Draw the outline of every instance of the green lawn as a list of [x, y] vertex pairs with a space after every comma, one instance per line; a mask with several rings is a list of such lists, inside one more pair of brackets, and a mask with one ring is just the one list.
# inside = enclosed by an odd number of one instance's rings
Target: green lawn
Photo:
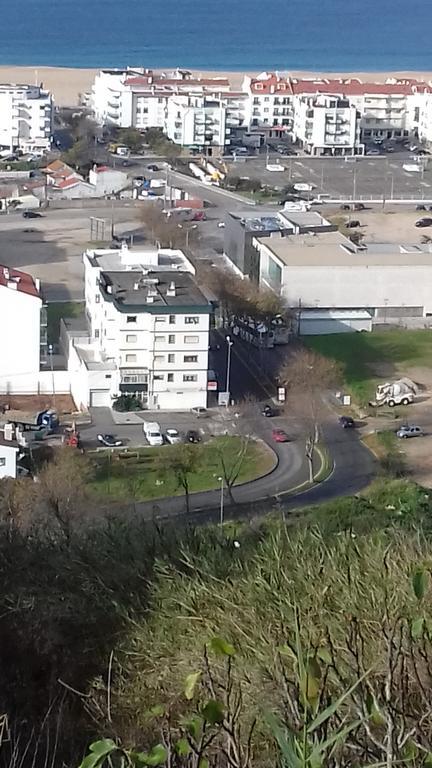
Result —
[[[160, 456], [167, 456], [172, 447], [164, 446], [160, 448], [144, 448], [130, 453], [130, 458], [121, 458], [118, 452], [100, 452], [93, 455], [91, 460], [94, 466], [94, 476], [89, 485], [94, 495], [101, 499], [120, 501], [127, 499], [138, 501], [147, 500], [182, 494], [184, 489], [178, 487], [174, 476], [161, 475], [157, 470], [156, 465]], [[200, 456], [197, 471], [190, 476], [190, 492], [208, 490], [220, 486], [218, 479], [222, 472], [217, 446], [223, 450], [224, 459], [229, 467], [235, 466], [239, 452], [242, 448], [241, 437], [219, 437], [209, 442], [194, 446]], [[259, 442], [250, 441], [246, 454], [241, 466], [237, 482], [244, 482], [263, 475], [273, 467], [273, 457], [269, 450]]]
[[85, 304], [84, 302], [51, 302], [47, 304], [47, 331], [48, 343], [57, 344], [59, 340], [60, 326], [60, 320], [63, 318], [70, 318], [79, 316], [83, 312]]
[[[303, 339], [307, 346], [342, 363], [344, 369], [346, 385], [356, 401], [365, 405], [373, 396], [377, 382], [403, 375], [409, 375], [409, 367], [432, 367], [432, 332], [425, 330], [395, 330], [386, 332], [375, 331], [371, 333], [352, 333], [317, 336]], [[386, 370], [381, 376], [377, 370], [379, 365], [386, 366]]]

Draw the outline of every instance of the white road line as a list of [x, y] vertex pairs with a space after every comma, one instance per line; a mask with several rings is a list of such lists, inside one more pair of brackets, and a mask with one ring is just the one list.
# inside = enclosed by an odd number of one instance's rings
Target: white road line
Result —
[[430, 187], [431, 185], [426, 182], [422, 181], [420, 182], [421, 186], [426, 187]]

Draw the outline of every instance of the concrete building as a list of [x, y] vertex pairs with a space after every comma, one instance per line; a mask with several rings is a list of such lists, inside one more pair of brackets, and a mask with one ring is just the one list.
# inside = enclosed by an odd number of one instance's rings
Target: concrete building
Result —
[[254, 244], [260, 252], [260, 283], [271, 288], [285, 299], [290, 307], [299, 309], [340, 310], [369, 310], [374, 324], [389, 322], [421, 328], [432, 323], [432, 251], [431, 245], [418, 245], [383, 243], [369, 243], [358, 247], [338, 232], [323, 233], [269, 238], [255, 237]]
[[281, 237], [313, 232], [331, 231], [337, 229], [317, 211], [281, 211], [253, 209], [255, 211], [234, 212], [226, 213], [225, 217], [224, 240], [224, 255], [228, 258], [235, 270], [243, 276], [247, 276], [255, 282], [259, 282], [260, 276], [260, 253], [253, 243], [256, 237], [264, 238]]
[[0, 368], [2, 376], [12, 377], [18, 374], [30, 374], [39, 372], [41, 354], [46, 355], [46, 312], [44, 307], [40, 290], [40, 282], [27, 273], [0, 265]]
[[0, 147], [12, 151], [18, 148], [26, 152], [44, 151], [50, 148], [51, 142], [53, 111], [53, 102], [52, 95], [41, 87], [29, 85], [0, 84]]
[[206, 406], [209, 332], [212, 305], [195, 283], [193, 267], [181, 251], [154, 248], [135, 250], [124, 247], [120, 250], [105, 250], [85, 251], [83, 257], [85, 272], [86, 327], [65, 329], [63, 345], [67, 352], [72, 392], [77, 405], [109, 406], [120, 393], [134, 393], [141, 399], [146, 409], [186, 410], [194, 406]]
[[245, 122], [250, 130], [257, 130], [264, 131], [269, 138], [291, 135], [294, 115], [293, 95], [290, 82], [276, 73], [264, 72], [255, 78], [245, 76], [242, 87], [244, 92], [247, 96]]
[[17, 474], [17, 454], [19, 450], [18, 448], [10, 445], [6, 445], [2, 442], [0, 442], [0, 479], [9, 478], [15, 479]]
[[301, 96], [296, 99], [292, 137], [311, 155], [346, 155], [363, 154], [364, 147], [360, 141], [360, 118], [356, 108], [346, 99], [342, 99], [336, 96], [319, 95], [317, 96]]
[[89, 173], [89, 182], [94, 189], [94, 196], [98, 197], [102, 197], [109, 194], [113, 194], [125, 189], [130, 186], [127, 173], [122, 171], [105, 166], [94, 166]]

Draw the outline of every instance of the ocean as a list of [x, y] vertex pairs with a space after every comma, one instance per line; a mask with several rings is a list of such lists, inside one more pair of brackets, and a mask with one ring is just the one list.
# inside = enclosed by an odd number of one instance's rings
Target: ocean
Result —
[[430, 33], [432, 26], [432, 0], [290, 0], [17, 0], [0, 0], [0, 64], [12, 65], [84, 67], [88, 68], [133, 66], [170, 67], [176, 66], [212, 70], [298, 69], [332, 71], [431, 70]]

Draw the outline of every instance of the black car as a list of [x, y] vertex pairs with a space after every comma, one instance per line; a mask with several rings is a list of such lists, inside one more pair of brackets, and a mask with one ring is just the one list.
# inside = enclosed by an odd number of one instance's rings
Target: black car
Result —
[[38, 218], [43, 217], [41, 216], [43, 215], [38, 212], [30, 210], [24, 210], [22, 214], [23, 218], [33, 219], [34, 218]]
[[339, 421], [340, 426], [345, 429], [348, 428], [353, 428], [355, 427], [355, 423], [353, 418], [349, 416], [340, 416], [338, 421]]
[[353, 205], [353, 209], [356, 211], [360, 211], [365, 210], [365, 205], [362, 203], [356, 203]]
[[265, 405], [262, 411], [262, 415], [266, 417], [273, 417], [275, 414], [275, 410], [269, 405]]
[[416, 211], [424, 211], [426, 210], [426, 206], [422, 204], [418, 204], [417, 206], [416, 204]]
[[98, 434], [97, 438], [99, 442], [103, 445], [107, 447], [118, 447], [122, 446], [122, 441], [116, 438], [111, 434]]
[[353, 220], [349, 221], [345, 224], [346, 228], [356, 228], [361, 226], [359, 221], [357, 220]]
[[427, 227], [432, 226], [432, 218], [424, 217], [416, 221], [415, 226], [418, 227]]
[[185, 438], [186, 442], [193, 443], [199, 443], [201, 440], [199, 433], [195, 430], [189, 430], [186, 434]]
[[342, 204], [340, 207], [341, 210], [350, 210], [350, 205], [346, 204]]
[[157, 172], [159, 169], [157, 165], [155, 164], [150, 164], [147, 166], [147, 170], [154, 172]]

